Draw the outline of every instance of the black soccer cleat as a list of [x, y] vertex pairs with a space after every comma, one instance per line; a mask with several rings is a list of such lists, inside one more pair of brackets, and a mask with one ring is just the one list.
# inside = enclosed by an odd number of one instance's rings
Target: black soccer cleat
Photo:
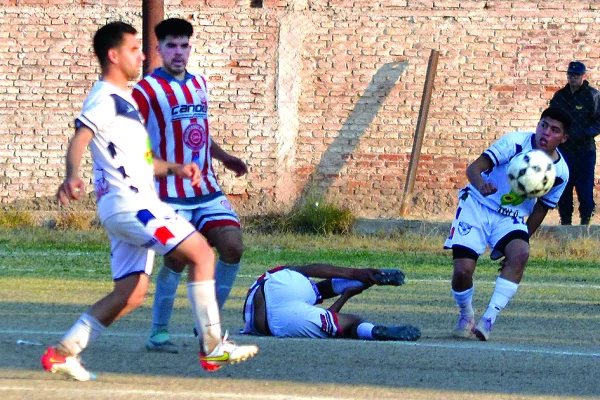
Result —
[[399, 286], [404, 284], [405, 276], [401, 270], [397, 269], [383, 269], [380, 273], [374, 274], [377, 281], [377, 285], [384, 285]]
[[394, 326], [388, 326], [378, 325], [373, 328], [372, 334], [375, 340], [382, 341], [415, 341], [419, 339], [421, 335], [421, 331], [417, 328], [410, 325]]

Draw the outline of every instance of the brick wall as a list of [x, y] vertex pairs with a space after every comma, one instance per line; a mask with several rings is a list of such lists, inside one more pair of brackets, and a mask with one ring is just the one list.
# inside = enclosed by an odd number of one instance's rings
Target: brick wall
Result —
[[[566, 64], [573, 59], [585, 60], [592, 87], [600, 80], [598, 8], [597, 2], [407, 1], [300, 0], [251, 2], [246, 0], [165, 1], [165, 15], [187, 18], [195, 25], [194, 51], [189, 68], [208, 77], [212, 104], [211, 115], [214, 138], [227, 150], [246, 159], [251, 168], [247, 179], [237, 179], [217, 167], [223, 186], [242, 214], [288, 208], [305, 191], [324, 192], [366, 217], [398, 217], [407, 173], [430, 50], [439, 50], [440, 56], [414, 194], [412, 213], [452, 213], [456, 190], [465, 183], [464, 167], [505, 131], [533, 129], [554, 91], [566, 84]], [[99, 70], [91, 51], [91, 37], [97, 28], [110, 20], [123, 19], [141, 30], [141, 1], [124, 1], [0, 0], [0, 79], [0, 203], [52, 195], [64, 174], [64, 154], [73, 129], [73, 120]], [[88, 159], [85, 175], [91, 176]]]

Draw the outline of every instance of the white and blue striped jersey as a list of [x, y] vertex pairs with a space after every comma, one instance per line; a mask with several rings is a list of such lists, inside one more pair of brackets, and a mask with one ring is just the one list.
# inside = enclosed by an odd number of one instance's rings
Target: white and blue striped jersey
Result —
[[94, 185], [97, 199], [98, 214], [101, 221], [119, 212], [139, 210], [140, 204], [154, 200], [159, 201], [154, 184], [154, 170], [149, 138], [141, 115], [131, 94], [107, 82], [101, 80], [95, 83], [84, 102], [81, 114], [76, 119], [76, 127], [85, 126], [92, 130], [94, 135], [90, 145], [93, 162]]
[[489, 208], [498, 212], [503, 215], [514, 217], [527, 217], [532, 213], [535, 203], [539, 201], [550, 209], [556, 208], [569, 178], [569, 172], [568, 167], [559, 151], [559, 159], [555, 161], [556, 175], [554, 186], [546, 195], [536, 199], [523, 199], [511, 192], [507, 172], [508, 165], [511, 159], [520, 153], [529, 151], [534, 149], [535, 132], [512, 132], [506, 134], [493, 144], [483, 153], [489, 157], [493, 164], [492, 170], [482, 172], [482, 176], [486, 182], [495, 184], [498, 189], [496, 193], [484, 197], [470, 182], [467, 186], [470, 190], [470, 194], [481, 203]]

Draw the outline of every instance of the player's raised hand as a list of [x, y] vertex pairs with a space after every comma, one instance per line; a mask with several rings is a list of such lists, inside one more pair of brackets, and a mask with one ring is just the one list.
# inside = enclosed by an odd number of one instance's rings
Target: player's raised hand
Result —
[[248, 167], [244, 161], [234, 156], [230, 156], [222, 161], [223, 165], [228, 169], [236, 173], [236, 177], [240, 177], [248, 173]]
[[81, 193], [84, 193], [85, 187], [85, 183], [78, 177], [73, 178], [66, 178], [60, 186], [56, 194], [57, 200], [65, 206], [67, 206], [70, 200], [79, 200]]
[[201, 181], [201, 171], [196, 163], [190, 163], [186, 164], [181, 164], [176, 166], [174, 170], [175, 174], [181, 178], [190, 179], [193, 186], [199, 186]]

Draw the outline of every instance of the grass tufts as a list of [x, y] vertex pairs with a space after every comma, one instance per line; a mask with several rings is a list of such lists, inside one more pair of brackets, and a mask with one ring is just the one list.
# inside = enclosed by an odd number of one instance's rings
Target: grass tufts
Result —
[[61, 213], [56, 216], [55, 220], [54, 229], [63, 231], [70, 230], [89, 230], [97, 225], [95, 219], [94, 215], [88, 213], [74, 212], [70, 211], [70, 212]]
[[0, 227], [7, 228], [19, 228], [32, 227], [36, 225], [35, 219], [31, 213], [26, 211], [19, 211], [11, 210], [9, 211], [0, 211]]
[[251, 232], [257, 232], [265, 234], [278, 233], [307, 234], [327, 235], [336, 234], [346, 235], [352, 232], [354, 223], [356, 218], [351, 210], [337, 205], [322, 199], [316, 200], [312, 198], [297, 206], [290, 212], [286, 214], [274, 213], [263, 215], [252, 216], [244, 218], [244, 230]]
[[337, 205], [321, 196], [309, 196], [305, 200], [292, 210], [288, 218], [291, 232], [303, 234], [320, 234], [324, 235], [337, 234], [347, 234], [351, 232], [356, 218], [353, 213], [349, 208]]

